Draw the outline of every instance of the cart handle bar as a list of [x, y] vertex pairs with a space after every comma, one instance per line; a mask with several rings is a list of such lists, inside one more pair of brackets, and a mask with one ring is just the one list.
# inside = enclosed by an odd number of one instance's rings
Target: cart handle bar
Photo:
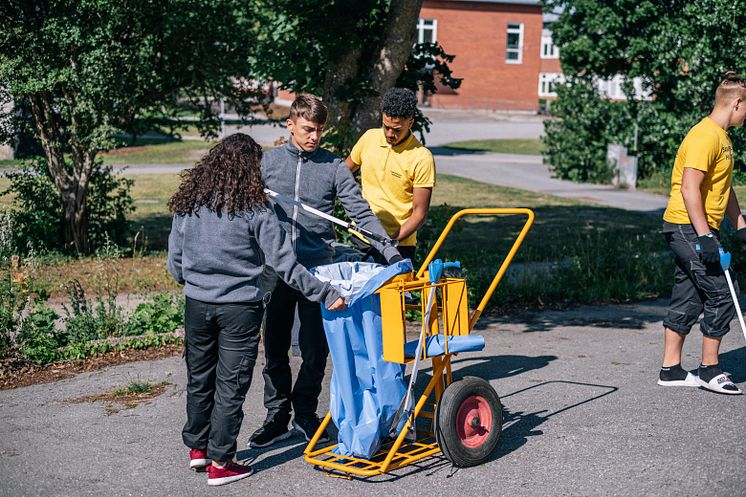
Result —
[[524, 225], [482, 299], [470, 318], [469, 323], [469, 330], [473, 329], [474, 325], [481, 315], [495, 289], [505, 273], [514, 256], [519, 248], [533, 223], [535, 216], [532, 210], [525, 208], [471, 208], [462, 210], [453, 215], [444, 229], [423, 263], [416, 274], [417, 278], [422, 278], [425, 270], [434, 257], [455, 224], [462, 217], [468, 215], [526, 215], [527, 219]]

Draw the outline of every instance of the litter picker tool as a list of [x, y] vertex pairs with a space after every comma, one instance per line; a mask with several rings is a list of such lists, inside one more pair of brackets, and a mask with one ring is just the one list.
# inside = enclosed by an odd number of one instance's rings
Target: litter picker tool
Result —
[[342, 220], [305, 204], [292, 198], [265, 188], [263, 192], [283, 203], [294, 205], [318, 217], [322, 218], [347, 229], [358, 233], [364, 237], [378, 242], [385, 245], [387, 244], [396, 247], [398, 244], [398, 240], [392, 239], [382, 236], [360, 226]]
[[726, 279], [734, 304], [742, 331], [746, 340], [746, 326], [740, 306], [739, 302], [729, 270], [731, 259], [731, 254], [720, 248], [720, 265], [724, 272]]

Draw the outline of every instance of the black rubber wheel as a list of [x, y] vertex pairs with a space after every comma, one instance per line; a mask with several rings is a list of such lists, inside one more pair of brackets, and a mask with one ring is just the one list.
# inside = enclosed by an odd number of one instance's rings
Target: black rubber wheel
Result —
[[476, 377], [464, 377], [463, 379], [453, 382], [446, 388], [436, 410], [436, 440], [445, 457], [456, 467], [469, 467], [483, 463], [490, 455], [500, 439], [502, 426], [502, 406], [497, 394], [486, 380]]

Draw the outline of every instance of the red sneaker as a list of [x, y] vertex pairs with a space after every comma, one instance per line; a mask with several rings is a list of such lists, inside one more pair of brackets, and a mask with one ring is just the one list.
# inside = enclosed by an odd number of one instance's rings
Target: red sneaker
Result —
[[198, 449], [191, 449], [189, 453], [190, 457], [190, 469], [197, 471], [203, 469], [208, 466], [211, 465], [212, 461], [207, 455], [206, 451]]
[[210, 465], [207, 470], [208, 472], [208, 486], [218, 486], [228, 484], [247, 477], [253, 473], [252, 467], [248, 465], [243, 465], [232, 462], [228, 462], [224, 467], [217, 467]]

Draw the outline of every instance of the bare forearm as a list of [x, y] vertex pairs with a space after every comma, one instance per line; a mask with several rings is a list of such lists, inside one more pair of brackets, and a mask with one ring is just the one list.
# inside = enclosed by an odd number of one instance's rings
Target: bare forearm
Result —
[[396, 239], [403, 240], [408, 237], [414, 233], [423, 225], [425, 221], [427, 216], [427, 212], [419, 212], [415, 211], [402, 225], [399, 230], [395, 235]]
[[707, 221], [701, 195], [699, 189], [694, 190], [682, 188], [682, 194], [685, 206], [691, 222], [698, 236], [702, 236], [710, 231]]

